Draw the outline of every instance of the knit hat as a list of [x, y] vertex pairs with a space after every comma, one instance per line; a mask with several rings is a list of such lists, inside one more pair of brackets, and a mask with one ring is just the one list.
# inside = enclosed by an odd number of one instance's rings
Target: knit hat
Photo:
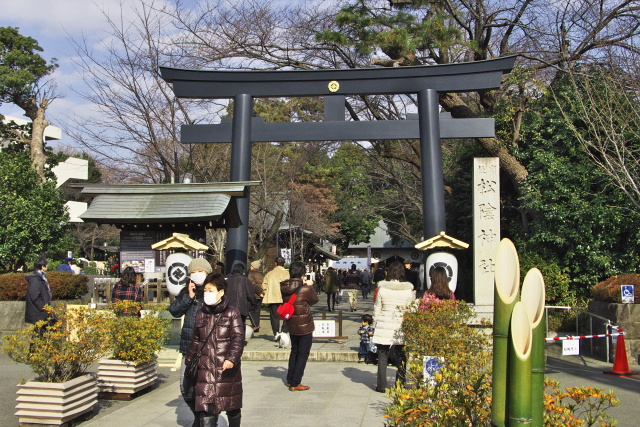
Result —
[[208, 274], [213, 272], [212, 268], [210, 264], [206, 259], [202, 258], [194, 258], [189, 264], [188, 269], [188, 273], [190, 274], [194, 271], [204, 271]]
[[250, 263], [251, 267], [255, 269], [260, 269], [262, 265], [262, 260], [257, 260]]

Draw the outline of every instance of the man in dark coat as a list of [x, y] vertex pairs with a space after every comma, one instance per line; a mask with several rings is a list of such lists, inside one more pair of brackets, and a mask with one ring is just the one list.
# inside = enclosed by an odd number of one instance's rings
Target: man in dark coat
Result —
[[356, 268], [356, 264], [352, 264], [350, 269], [345, 276], [344, 281], [343, 288], [347, 290], [347, 293], [349, 298], [350, 310], [353, 311], [357, 311], [357, 292], [360, 287], [361, 282], [361, 278], [360, 273]]
[[283, 302], [288, 302], [293, 294], [297, 295], [294, 304], [294, 312], [291, 318], [286, 321], [291, 339], [291, 351], [289, 359], [287, 377], [287, 385], [290, 391], [302, 391], [309, 390], [309, 386], [302, 385], [301, 382], [312, 345], [312, 334], [314, 330], [314, 323], [310, 307], [320, 300], [312, 285], [305, 285], [302, 278], [306, 272], [306, 266], [301, 262], [297, 261], [291, 264], [289, 271], [291, 279], [281, 282], [281, 290]]
[[28, 283], [26, 299], [25, 320], [26, 323], [34, 324], [41, 320], [47, 320], [50, 314], [43, 308], [47, 305], [50, 305], [52, 298], [52, 293], [46, 276], [46, 272], [48, 263], [45, 257], [40, 257], [35, 263], [35, 267], [34, 272], [25, 277]]
[[255, 303], [254, 293], [255, 293], [253, 285], [249, 279], [245, 275], [245, 265], [241, 262], [237, 262], [233, 264], [231, 274], [227, 279], [227, 289], [225, 295], [229, 305], [236, 307], [240, 312], [243, 324], [243, 326], [246, 326], [246, 321], [249, 314]]
[[250, 311], [249, 318], [252, 323], [254, 332], [259, 332], [260, 328], [260, 319], [262, 303], [264, 295], [262, 287], [262, 283], [264, 282], [264, 275], [261, 271], [262, 265], [262, 260], [255, 260], [250, 265], [250, 270], [246, 277], [252, 282], [254, 289], [254, 294], [255, 302], [252, 310]]

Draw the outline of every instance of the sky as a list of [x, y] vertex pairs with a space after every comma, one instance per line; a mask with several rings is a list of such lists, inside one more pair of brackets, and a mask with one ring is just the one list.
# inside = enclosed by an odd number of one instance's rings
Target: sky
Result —
[[[66, 124], [70, 117], [82, 117], [89, 112], [90, 105], [74, 91], [83, 90], [83, 76], [74, 66], [73, 59], [76, 54], [71, 40], [85, 39], [95, 52], [101, 52], [100, 42], [109, 39], [109, 27], [104, 12], [114, 17], [118, 22], [121, 11], [140, 4], [144, 0], [0, 0], [0, 26], [18, 27], [21, 35], [34, 38], [43, 49], [40, 53], [47, 61], [54, 57], [59, 66], [51, 77], [56, 86], [56, 92], [61, 96], [55, 99], [47, 110], [46, 116], [50, 124], [62, 128], [62, 141], [47, 143], [56, 150], [56, 146], [78, 148], [65, 132]], [[11, 104], [0, 104], [0, 114], [25, 119], [23, 110]], [[153, 3], [158, 7], [167, 3], [172, 4], [176, 0], [145, 0], [146, 4]], [[195, 6], [200, 0], [179, 0], [183, 6]], [[306, 0], [270, 0], [275, 5], [282, 3], [289, 4]], [[225, 0], [230, 3], [236, 3], [244, 0]], [[126, 11], [123, 16], [126, 21], [127, 15]]]
[[[59, 68], [51, 75], [62, 97], [55, 100], [47, 111], [47, 118], [51, 124], [62, 128], [63, 138], [59, 143], [73, 147], [72, 141], [64, 135], [65, 119], [69, 114], [82, 110], [85, 101], [73, 92], [72, 88], [79, 88], [82, 84], [82, 76], [74, 67], [72, 59], [76, 54], [69, 39], [78, 39], [85, 37], [94, 47], [107, 36], [108, 25], [102, 11], [111, 14], [120, 13], [121, 4], [125, 7], [140, 3], [139, 0], [0, 0], [0, 26], [18, 27], [20, 34], [36, 39], [44, 51], [39, 53], [46, 59], [56, 58]], [[11, 104], [2, 104], [0, 108], [0, 114], [24, 119], [23, 110]], [[194, 3], [198, 0], [181, 0], [184, 4]], [[165, 0], [154, 0], [158, 5]], [[56, 143], [50, 143], [54, 148]]]

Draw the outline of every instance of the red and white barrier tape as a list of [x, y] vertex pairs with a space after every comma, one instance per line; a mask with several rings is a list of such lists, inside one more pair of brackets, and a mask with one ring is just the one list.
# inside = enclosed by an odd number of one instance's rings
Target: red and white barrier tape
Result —
[[563, 340], [586, 339], [594, 338], [609, 337], [615, 337], [623, 335], [626, 335], [626, 331], [621, 333], [603, 334], [594, 335], [572, 336], [557, 337], [549, 338], [545, 338], [545, 341], [557, 341]]

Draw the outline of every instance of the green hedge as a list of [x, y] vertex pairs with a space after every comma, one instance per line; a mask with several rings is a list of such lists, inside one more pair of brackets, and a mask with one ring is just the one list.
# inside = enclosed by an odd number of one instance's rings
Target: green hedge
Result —
[[[83, 275], [75, 275], [67, 272], [51, 271], [46, 274], [48, 280], [51, 288], [54, 300], [62, 300], [77, 299], [88, 293], [88, 278]], [[27, 282], [25, 273], [11, 273], [0, 275], [0, 301], [24, 301], [26, 297]]]

